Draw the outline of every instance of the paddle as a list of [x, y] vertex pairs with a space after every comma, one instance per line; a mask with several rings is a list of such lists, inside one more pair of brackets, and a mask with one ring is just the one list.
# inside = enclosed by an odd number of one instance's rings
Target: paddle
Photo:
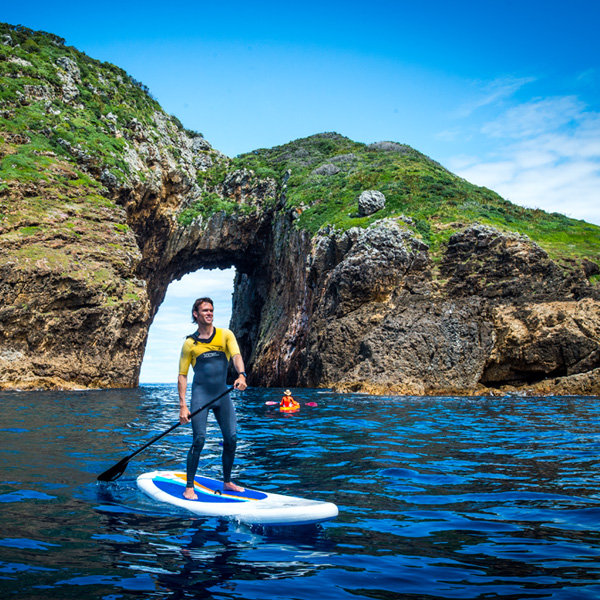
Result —
[[[281, 403], [277, 401], [266, 401], [265, 404], [268, 405], [278, 405]], [[308, 402], [303, 404], [307, 405], [305, 406], [316, 407], [318, 403], [314, 402]]]
[[[151, 445], [178, 427], [182, 423], [178, 422], [157, 436], [140, 448], [128, 456], [122, 459], [117, 463], [97, 477], [97, 480], [105, 482], [114, 481], [120, 477], [124, 472], [129, 461], [138, 454]], [[190, 418], [202, 411], [227, 394], [235, 389], [234, 385], [215, 398], [190, 414]]]

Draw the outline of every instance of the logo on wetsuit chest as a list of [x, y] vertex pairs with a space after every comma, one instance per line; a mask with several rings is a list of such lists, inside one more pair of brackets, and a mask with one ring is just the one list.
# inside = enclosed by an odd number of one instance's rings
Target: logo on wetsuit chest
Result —
[[204, 359], [208, 359], [217, 357], [222, 353], [215, 351], [210, 351], [202, 354], [199, 358]]

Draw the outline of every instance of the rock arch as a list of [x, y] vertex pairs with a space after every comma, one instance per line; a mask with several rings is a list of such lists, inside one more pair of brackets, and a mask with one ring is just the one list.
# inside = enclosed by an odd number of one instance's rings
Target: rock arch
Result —
[[[171, 281], [199, 268], [236, 267], [232, 327], [241, 341], [252, 385], [334, 386], [338, 389], [382, 393], [489, 393], [497, 390], [542, 393], [600, 393], [600, 298], [596, 249], [582, 260], [563, 252], [560, 264], [527, 237], [507, 231], [524, 213], [487, 190], [471, 186], [413, 148], [392, 142], [363, 145], [335, 133], [319, 134], [271, 149], [261, 149], [231, 160], [163, 111], [144, 86], [113, 65], [103, 64], [71, 48], [51, 34], [0, 24], [5, 60], [0, 62], [3, 79], [0, 200], [0, 388], [127, 387], [137, 385], [148, 329]], [[356, 227], [353, 195], [366, 190], [385, 191], [386, 202]], [[553, 228], [573, 226], [580, 236], [583, 229], [567, 219], [547, 214]], [[475, 219], [500, 223], [501, 230], [478, 224]], [[527, 222], [535, 223], [543, 211], [531, 211]], [[435, 257], [427, 245], [436, 239]]]

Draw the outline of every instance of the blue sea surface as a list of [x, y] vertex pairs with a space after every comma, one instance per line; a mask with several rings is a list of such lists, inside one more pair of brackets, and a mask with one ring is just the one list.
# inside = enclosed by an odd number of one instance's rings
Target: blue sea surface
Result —
[[[176, 385], [145, 385], [137, 389], [70, 392], [0, 392], [0, 599], [78, 598], [114, 600], [123, 598], [316, 599], [578, 599], [600, 599], [600, 399], [579, 397], [382, 397], [315, 390], [291, 390], [303, 406], [298, 413], [281, 413], [264, 402], [280, 399], [280, 389], [251, 389], [233, 394], [238, 411], [239, 438], [234, 480], [249, 487], [337, 503], [340, 513], [337, 519], [319, 525], [275, 528], [243, 525], [233, 520], [196, 517], [179, 508], [157, 502], [137, 491], [136, 476], [155, 469], [183, 469], [191, 435], [189, 426], [181, 426], [132, 459], [122, 477], [113, 483], [98, 483], [95, 477], [178, 421], [178, 403]], [[212, 419], [209, 438], [202, 456], [201, 473], [220, 478], [220, 432]]]

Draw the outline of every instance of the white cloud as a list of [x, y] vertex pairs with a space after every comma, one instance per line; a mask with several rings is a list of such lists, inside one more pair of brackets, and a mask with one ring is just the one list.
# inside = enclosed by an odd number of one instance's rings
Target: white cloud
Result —
[[554, 163], [532, 167], [515, 160], [513, 161], [482, 163], [463, 169], [457, 169], [457, 173], [469, 181], [492, 189], [511, 202], [530, 208], [540, 208], [549, 212], [557, 212], [600, 225], [600, 165], [592, 162], [568, 162], [561, 164]]
[[484, 125], [481, 133], [495, 137], [504, 137], [521, 138], [541, 135], [549, 131], [554, 131], [573, 122], [579, 121], [585, 115], [585, 104], [573, 96], [539, 99], [513, 107], [506, 111], [497, 119]]
[[452, 162], [451, 168], [459, 175], [470, 182], [478, 185], [487, 187], [497, 192], [497, 186], [508, 180], [513, 180], [515, 173], [515, 164], [511, 161], [501, 161], [482, 163], [474, 160], [470, 165], [464, 163], [461, 167]]
[[486, 106], [492, 105], [511, 97], [520, 89], [524, 86], [535, 81], [535, 77], [524, 77], [520, 78], [510, 77], [501, 77], [485, 84], [478, 93], [478, 97], [463, 105], [458, 111], [457, 116], [460, 118], [465, 118], [470, 116], [477, 110]]
[[181, 280], [172, 282], [169, 286], [164, 300], [150, 328], [140, 379], [140, 383], [153, 383], [176, 382], [180, 351], [184, 338], [195, 330], [195, 326], [191, 321], [191, 308], [196, 298], [206, 296], [211, 297], [215, 304], [215, 326], [220, 327], [228, 327], [231, 318], [234, 269], [220, 271], [216, 270], [212, 271], [202, 270], [185, 275]]
[[492, 189], [510, 201], [523, 206], [561, 213], [600, 225], [600, 114], [591, 110], [575, 96], [558, 96], [541, 99], [537, 98], [502, 111], [498, 116], [480, 127], [481, 134], [494, 141], [494, 151], [479, 157], [460, 155], [450, 159], [449, 165], [457, 174], [471, 182]]
[[234, 268], [222, 271], [218, 270], [200, 270], [193, 273], [186, 274], [182, 279], [174, 281], [169, 285], [168, 294], [170, 298], [184, 298], [210, 296], [210, 297], [220, 295], [227, 292], [231, 293], [234, 273]]
[[439, 132], [434, 135], [437, 140], [448, 142], [453, 142], [460, 139], [464, 139], [464, 132], [458, 128], [450, 129]]

